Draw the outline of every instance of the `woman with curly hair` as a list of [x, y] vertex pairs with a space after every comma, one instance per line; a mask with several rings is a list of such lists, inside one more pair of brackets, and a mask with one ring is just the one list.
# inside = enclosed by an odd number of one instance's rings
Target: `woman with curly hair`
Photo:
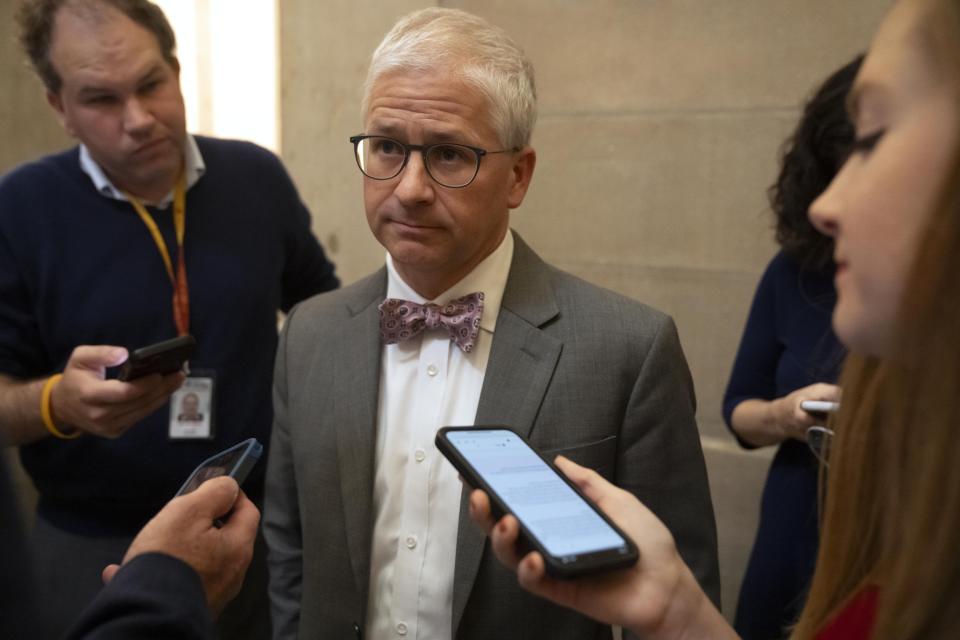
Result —
[[845, 160], [854, 135], [844, 104], [863, 58], [859, 56], [832, 74], [807, 102], [796, 130], [786, 144], [778, 180], [770, 189], [770, 200], [776, 219], [776, 237], [781, 249], [766, 268], [755, 295], [724, 398], [723, 417], [741, 445], [747, 449], [778, 445], [763, 491], [758, 531], [742, 583], [734, 626], [745, 640], [769, 640], [786, 637], [787, 627], [798, 618], [813, 572], [818, 542], [817, 461], [805, 442], [806, 430], [822, 417], [812, 415], [799, 407], [803, 400], [838, 400], [840, 388], [835, 385], [844, 353], [829, 324], [836, 299], [832, 239], [816, 230], [806, 214], [812, 202], [825, 190]]

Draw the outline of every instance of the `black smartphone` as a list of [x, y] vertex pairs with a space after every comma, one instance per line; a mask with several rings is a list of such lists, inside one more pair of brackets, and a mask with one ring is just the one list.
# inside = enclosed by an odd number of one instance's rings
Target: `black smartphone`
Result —
[[263, 449], [262, 445], [254, 438], [249, 438], [203, 461], [191, 474], [176, 495], [180, 496], [194, 491], [205, 481], [212, 478], [227, 475], [234, 478], [241, 485], [261, 456]]
[[122, 381], [129, 381], [147, 375], [155, 373], [165, 374], [174, 372], [183, 368], [185, 362], [193, 355], [196, 345], [195, 339], [188, 334], [137, 349], [133, 351], [122, 365], [117, 378]]
[[480, 427], [442, 427], [436, 435], [436, 446], [471, 486], [484, 490], [489, 495], [495, 517], [509, 512], [519, 520], [522, 545], [542, 553], [547, 573], [556, 578], [568, 578], [630, 566], [636, 563], [639, 553], [635, 543], [590, 501], [552, 463], [541, 456], [519, 435], [506, 427], [484, 426]]

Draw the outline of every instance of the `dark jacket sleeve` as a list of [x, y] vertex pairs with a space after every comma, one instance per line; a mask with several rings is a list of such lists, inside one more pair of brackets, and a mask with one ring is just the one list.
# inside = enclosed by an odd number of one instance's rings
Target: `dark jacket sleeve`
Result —
[[[118, 571], [114, 578], [85, 610], [66, 639], [71, 640], [131, 640], [150, 639], [204, 640], [213, 638], [213, 622], [206, 605], [206, 598], [199, 575], [185, 563], [171, 556], [158, 553], [150, 553], [136, 557]], [[6, 451], [0, 449], [0, 565], [3, 569], [3, 579], [0, 583], [0, 638], [11, 640], [46, 638], [43, 619], [43, 607], [57, 605], [43, 601], [35, 586], [15, 495], [6, 471]]]
[[85, 610], [71, 632], [66, 636], [67, 640], [135, 640], [151, 638], [175, 638], [179, 640], [197, 640], [213, 638], [213, 625], [200, 579], [197, 573], [181, 560], [159, 553], [151, 553], [136, 557], [123, 567], [114, 578]]

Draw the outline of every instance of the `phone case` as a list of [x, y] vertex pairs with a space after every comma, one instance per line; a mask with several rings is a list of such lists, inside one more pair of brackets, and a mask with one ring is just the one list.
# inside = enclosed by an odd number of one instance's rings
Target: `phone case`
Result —
[[255, 438], [249, 438], [205, 460], [198, 465], [180, 488], [176, 495], [180, 496], [197, 488], [205, 480], [225, 475], [232, 477], [241, 485], [262, 455], [263, 447]]
[[182, 368], [184, 364], [193, 354], [195, 350], [196, 342], [193, 336], [185, 335], [137, 349], [131, 353], [128, 359], [121, 367], [117, 378], [122, 381], [129, 381], [147, 375], [155, 373], [165, 374], [174, 372]]

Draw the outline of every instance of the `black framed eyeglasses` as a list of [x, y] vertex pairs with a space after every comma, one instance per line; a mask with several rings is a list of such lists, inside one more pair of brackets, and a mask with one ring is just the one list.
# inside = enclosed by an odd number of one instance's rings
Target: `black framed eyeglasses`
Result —
[[386, 136], [364, 135], [358, 135], [348, 138], [354, 146], [356, 162], [363, 174], [372, 179], [379, 180], [389, 180], [399, 175], [406, 165], [413, 150], [421, 153], [426, 171], [435, 182], [447, 188], [460, 188], [468, 186], [477, 176], [483, 156], [487, 155], [520, 151], [518, 148], [495, 150], [488, 150], [468, 145], [449, 143], [422, 145], [407, 144]]

